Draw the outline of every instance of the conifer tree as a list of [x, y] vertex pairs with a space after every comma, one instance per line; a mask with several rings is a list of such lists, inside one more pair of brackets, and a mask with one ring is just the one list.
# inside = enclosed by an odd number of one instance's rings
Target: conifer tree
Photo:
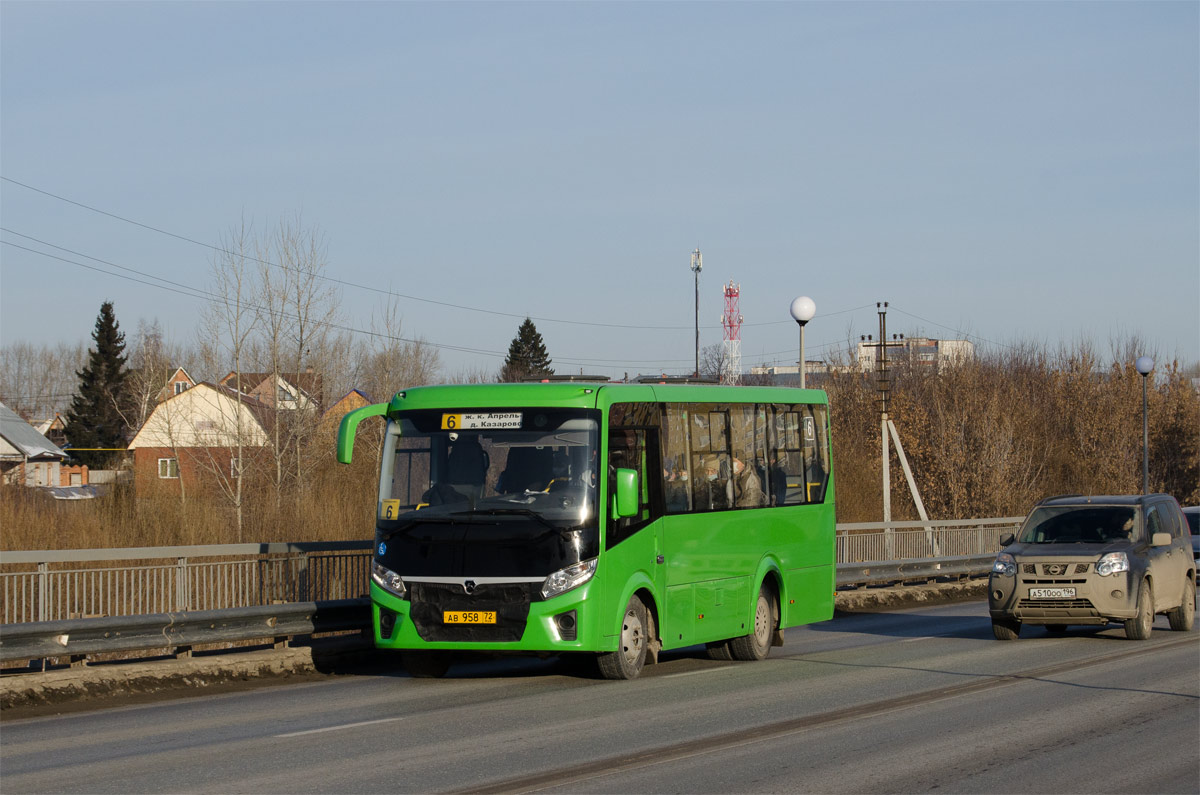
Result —
[[551, 362], [542, 338], [531, 319], [527, 317], [519, 328], [517, 335], [511, 342], [506, 359], [500, 374], [500, 380], [506, 382], [518, 381], [531, 376], [554, 375], [554, 370], [550, 368]]
[[[87, 364], [78, 372], [79, 386], [66, 417], [65, 434], [71, 448], [122, 448], [127, 444], [126, 401], [125, 340], [114, 314], [112, 302], [107, 301], [102, 304], [92, 336], [96, 346], [89, 350]], [[103, 466], [115, 457], [111, 452], [73, 452], [72, 457], [91, 467]]]

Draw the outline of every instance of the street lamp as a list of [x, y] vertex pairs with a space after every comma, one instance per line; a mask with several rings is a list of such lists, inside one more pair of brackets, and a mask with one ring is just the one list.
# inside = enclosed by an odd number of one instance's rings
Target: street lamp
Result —
[[794, 299], [790, 306], [790, 314], [799, 326], [799, 352], [800, 388], [805, 388], [805, 369], [804, 338], [804, 326], [815, 316], [815, 304], [813, 300], [805, 295]]
[[697, 247], [691, 254], [691, 263], [690, 267], [695, 276], [695, 365], [694, 376], [699, 377], [699, 332], [698, 328], [699, 300], [698, 278], [702, 268], [702, 253]]
[[1147, 405], [1147, 377], [1154, 367], [1154, 360], [1148, 356], [1140, 356], [1135, 361], [1135, 368], [1142, 377], [1143, 381], [1143, 494], [1148, 494], [1148, 428]]

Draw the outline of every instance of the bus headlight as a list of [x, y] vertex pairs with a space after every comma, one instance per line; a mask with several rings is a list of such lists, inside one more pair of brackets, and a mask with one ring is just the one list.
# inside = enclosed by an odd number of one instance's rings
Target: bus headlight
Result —
[[992, 568], [992, 573], [1004, 576], [1013, 576], [1015, 573], [1015, 560], [1011, 554], [1002, 552], [998, 554]]
[[374, 582], [386, 590], [402, 598], [406, 598], [406, 587], [402, 579], [398, 574], [383, 566], [373, 559], [371, 566], [371, 577]]
[[594, 576], [598, 559], [593, 558], [564, 568], [549, 575], [544, 581], [541, 591], [543, 598], [547, 599], [562, 594], [587, 582]]
[[1096, 565], [1096, 573], [1102, 576], [1124, 572], [1129, 570], [1129, 561], [1125, 552], [1113, 552], [1105, 555], [1100, 559]]

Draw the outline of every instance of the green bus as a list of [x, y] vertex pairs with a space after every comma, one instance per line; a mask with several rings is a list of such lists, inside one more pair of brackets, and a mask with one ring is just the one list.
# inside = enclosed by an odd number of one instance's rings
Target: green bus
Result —
[[583, 652], [595, 654], [604, 677], [631, 680], [663, 650], [702, 645], [717, 659], [758, 660], [783, 641], [783, 628], [832, 618], [835, 583], [835, 512], [828, 401], [823, 390], [664, 383], [617, 383], [562, 380], [537, 383], [425, 386], [402, 390], [390, 401], [347, 413], [339, 429], [338, 461], [350, 463], [357, 426], [366, 417], [386, 416], [370, 586], [376, 647], [401, 651], [403, 665], [416, 676], [442, 676], [457, 652], [509, 650], [534, 654]]

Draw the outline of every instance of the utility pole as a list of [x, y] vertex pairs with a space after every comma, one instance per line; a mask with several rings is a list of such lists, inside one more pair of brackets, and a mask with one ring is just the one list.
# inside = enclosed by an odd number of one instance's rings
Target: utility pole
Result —
[[[886, 335], [886, 314], [889, 302], [876, 302], [879, 319], [879, 342], [866, 344], [877, 349], [875, 365], [881, 428], [881, 456], [883, 503], [883, 522], [891, 523], [890, 484], [890, 460], [889, 437], [894, 441], [900, 463], [920, 518], [927, 521], [928, 517], [896, 428], [889, 416], [890, 390], [890, 375], [887, 356], [887, 348], [903, 346], [903, 335], [893, 335], [893, 340], [889, 342]], [[888, 526], [885, 530], [886, 550], [889, 559], [894, 558], [894, 530]], [[926, 525], [926, 539], [933, 556], [939, 555], [939, 546], [933, 536], [932, 526]]]
[[702, 269], [702, 255], [699, 249], [695, 248], [691, 255], [691, 269], [694, 274], [695, 280], [695, 367], [693, 377], [699, 377], [699, 330], [698, 326], [699, 304], [699, 290], [698, 283], [699, 275]]

